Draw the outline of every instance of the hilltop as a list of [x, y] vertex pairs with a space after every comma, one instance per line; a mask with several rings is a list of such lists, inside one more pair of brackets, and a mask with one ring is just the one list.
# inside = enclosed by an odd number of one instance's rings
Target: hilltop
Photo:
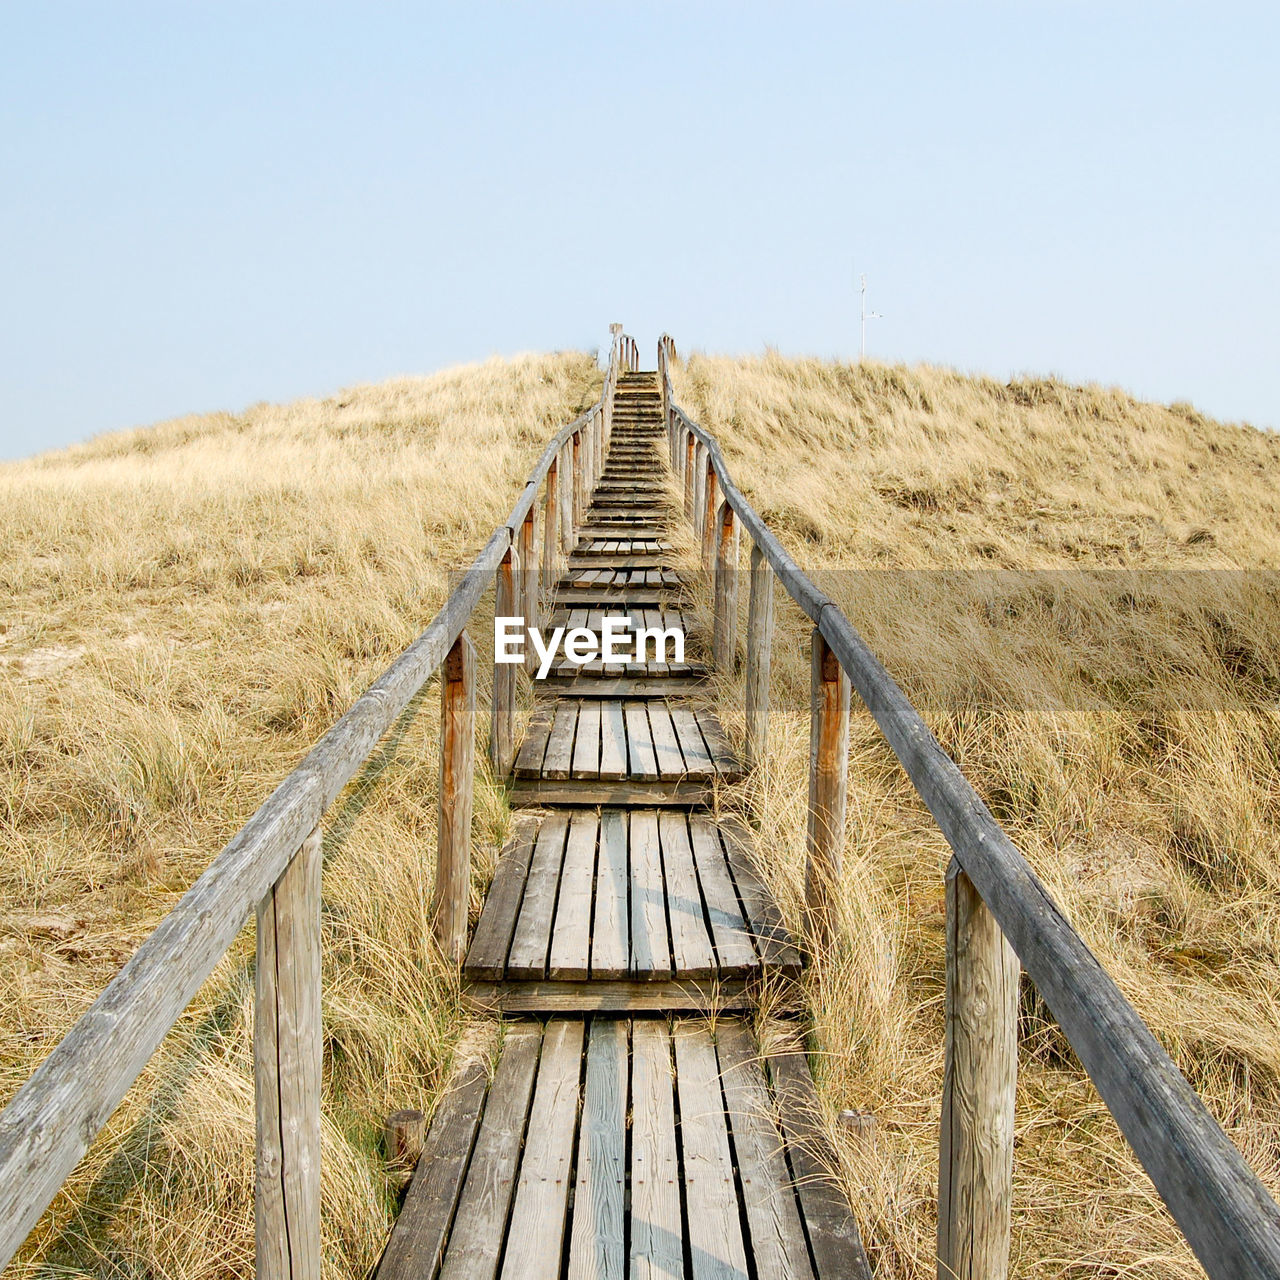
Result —
[[[1270, 1187], [1280, 1189], [1280, 1013], [1280, 732], [1280, 476], [1280, 438], [1107, 390], [1025, 378], [1007, 384], [936, 370], [768, 357], [745, 360], [693, 356], [675, 373], [680, 403], [719, 438], [738, 481], [792, 552], [846, 608]], [[449, 580], [505, 513], [545, 439], [598, 395], [600, 373], [587, 355], [502, 360], [288, 405], [190, 417], [0, 467], [0, 900], [0, 1103], [9, 1096], [269, 789], [436, 611]], [[453, 978], [430, 960], [419, 929], [435, 856], [436, 716], [431, 697], [335, 809], [325, 865], [326, 1234], [337, 1274], [361, 1275], [377, 1254], [394, 1190], [374, 1147], [382, 1115], [436, 1090], [466, 1026]], [[875, 1113], [874, 1137], [841, 1150], [879, 1276], [930, 1275], [940, 1066], [943, 843], [866, 716], [854, 710], [843, 949], [810, 987], [825, 1100]], [[135, 1088], [14, 1268], [113, 1269], [183, 1277], [246, 1274], [252, 1246], [251, 937], [247, 931]], [[1185, 1246], [1033, 992], [1027, 990], [1015, 1178], [1015, 1275], [1198, 1275]], [[780, 601], [771, 766], [755, 783], [772, 886], [797, 923], [802, 879], [808, 684], [805, 627]], [[477, 845], [492, 855], [507, 827], [499, 790], [478, 790]], [[717, 688], [726, 724], [740, 722], [741, 688], [730, 678]], [[475, 903], [492, 864], [479, 859]]]

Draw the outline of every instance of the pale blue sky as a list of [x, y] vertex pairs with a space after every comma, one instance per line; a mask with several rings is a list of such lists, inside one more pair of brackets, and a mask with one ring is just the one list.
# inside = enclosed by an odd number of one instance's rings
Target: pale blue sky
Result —
[[1280, 96], [1276, 7], [1113, 3], [927, 4], [344, 5], [201, 4], [0, 4], [0, 458], [186, 412], [242, 407], [519, 350], [597, 346], [618, 318], [650, 349], [664, 327], [687, 349], [857, 355], [856, 272], [871, 278], [870, 355], [995, 373], [1044, 372], [1120, 385], [1154, 399], [1187, 398], [1212, 414], [1280, 426]]

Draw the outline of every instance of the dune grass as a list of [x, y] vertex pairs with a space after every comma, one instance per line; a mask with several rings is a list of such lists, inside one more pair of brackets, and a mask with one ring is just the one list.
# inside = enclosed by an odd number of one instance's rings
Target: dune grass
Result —
[[[1208, 420], [1186, 406], [1143, 405], [1116, 391], [1024, 379], [1007, 385], [937, 369], [842, 365], [769, 356], [745, 361], [696, 356], [675, 370], [676, 399], [719, 439], [735, 478], [791, 551], [858, 626], [1273, 1193], [1280, 1187], [1280, 574], [1280, 437]], [[855, 694], [852, 723], [847, 841], [836, 944], [808, 979], [820, 1089], [833, 1114], [846, 1107], [873, 1113], [872, 1137], [831, 1126], [878, 1277], [932, 1276], [942, 1053], [945, 843]], [[1036, 993], [1023, 979], [1015, 1159], [1014, 1275], [1190, 1277], [1203, 1274]], [[808, 741], [807, 622], [779, 591], [769, 763], [751, 782], [765, 869], [793, 927], [801, 926]], [[741, 731], [742, 675], [719, 680], [722, 716]]]
[[[675, 370], [680, 402], [719, 437], [740, 483], [801, 563], [839, 599], [1269, 1186], [1280, 1189], [1280, 681], [1280, 597], [1266, 571], [1280, 568], [1280, 440], [1107, 390], [1025, 379], [1008, 385], [937, 371], [764, 358], [741, 361], [694, 357]], [[12, 1094], [187, 885], [315, 739], [419, 631], [511, 501], [545, 438], [598, 395], [599, 372], [587, 356], [501, 361], [290, 405], [185, 419], [0, 468], [0, 1104]], [[390, 1109], [431, 1103], [457, 1054], [489, 1051], [420, 934], [434, 864], [437, 712], [432, 685], [333, 808], [325, 833], [325, 1267], [331, 1277], [362, 1277], [382, 1244], [397, 1185], [376, 1152], [377, 1127]], [[848, 832], [837, 946], [808, 977], [815, 1064], [826, 1105], [872, 1112], [875, 1127], [859, 1140], [833, 1124], [845, 1178], [879, 1277], [931, 1277], [941, 1070], [944, 842], [855, 700]], [[228, 1277], [252, 1272], [251, 928], [247, 929], [163, 1046], [10, 1270], [15, 1276]], [[1013, 1269], [1020, 1276], [1196, 1276], [1200, 1271], [1034, 992], [1023, 990]], [[770, 880], [793, 925], [800, 924], [807, 750], [807, 625], [780, 600], [769, 760], [744, 789]], [[476, 907], [508, 820], [499, 791], [483, 776], [476, 796]], [[723, 718], [740, 732], [741, 676], [719, 681]]]

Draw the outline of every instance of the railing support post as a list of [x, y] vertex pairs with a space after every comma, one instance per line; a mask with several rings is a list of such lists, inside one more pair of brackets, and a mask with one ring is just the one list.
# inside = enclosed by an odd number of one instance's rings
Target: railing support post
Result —
[[562, 554], [566, 559], [572, 552], [574, 543], [576, 471], [574, 452], [571, 442], [567, 441], [560, 451], [561, 467], [559, 482], [560, 502], [560, 537]]
[[320, 1113], [322, 1060], [320, 920], [321, 832], [318, 827], [305, 840], [274, 887], [258, 904], [254, 1044], [256, 1116], [255, 1208], [256, 1275], [261, 1280], [320, 1280]]
[[750, 582], [746, 658], [746, 760], [748, 768], [755, 768], [764, 760], [767, 748], [771, 655], [774, 614], [774, 572], [762, 550], [753, 541], [750, 558]]
[[572, 437], [572, 469], [574, 481], [572, 509], [573, 527], [575, 532], [582, 522], [584, 509], [585, 473], [587, 460], [584, 455], [582, 432], [577, 430]]
[[475, 758], [475, 649], [465, 631], [456, 639], [441, 669], [441, 741], [437, 870], [430, 910], [433, 934], [443, 954], [454, 963], [461, 963], [465, 948], [470, 890], [470, 844]]
[[692, 431], [687, 431], [685, 441], [683, 470], [684, 506], [686, 518], [692, 522], [694, 518], [696, 456], [695, 455], [697, 441]]
[[1002, 1280], [1008, 1270], [1017, 1056], [1017, 1013], [1019, 961], [976, 889], [953, 856], [947, 877], [945, 1061], [940, 1144], [938, 1215], [938, 1280], [971, 1276]]
[[716, 523], [718, 531], [715, 559], [714, 594], [713, 663], [717, 670], [732, 674], [736, 662], [738, 607], [738, 529], [734, 511], [727, 500], [721, 503]]
[[[525, 627], [538, 627], [540, 615], [538, 552], [535, 524], [535, 508], [531, 506], [525, 517], [520, 530], [518, 548], [518, 567], [520, 586], [518, 597], [519, 603], [517, 611], [524, 619]], [[532, 646], [526, 645], [526, 667], [532, 659]]]
[[543, 557], [541, 569], [544, 596], [549, 597], [554, 588], [559, 546], [558, 527], [559, 496], [558, 489], [558, 463], [554, 459], [550, 464], [547, 472], [545, 490]]
[[702, 562], [704, 571], [709, 573], [713, 570], [717, 535], [718, 483], [713, 461], [709, 451], [707, 451], [705, 470], [701, 532]]
[[[490, 733], [490, 755], [496, 774], [504, 777], [510, 770], [514, 754], [514, 721], [517, 665], [513, 663], [497, 663], [495, 655]], [[495, 617], [509, 617], [516, 615], [516, 571], [512, 547], [508, 549], [496, 571], [495, 580]]]
[[842, 859], [846, 806], [850, 695], [850, 681], [818, 628], [813, 629], [811, 641], [811, 725], [806, 880], [806, 903], [809, 938], [815, 955], [828, 946], [831, 936], [831, 896], [838, 884]]

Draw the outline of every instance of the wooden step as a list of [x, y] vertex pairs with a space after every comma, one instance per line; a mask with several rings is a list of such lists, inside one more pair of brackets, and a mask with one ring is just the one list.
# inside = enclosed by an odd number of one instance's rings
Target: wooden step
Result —
[[706, 1277], [817, 1280], [868, 1280], [870, 1273], [848, 1202], [823, 1169], [837, 1163], [819, 1128], [814, 1087], [804, 1052], [793, 1043], [764, 1059], [745, 1021], [734, 1017], [657, 1019], [598, 1016], [508, 1023], [491, 1085], [484, 1062], [461, 1067], [440, 1105], [377, 1273], [378, 1280], [492, 1280], [496, 1277]]

